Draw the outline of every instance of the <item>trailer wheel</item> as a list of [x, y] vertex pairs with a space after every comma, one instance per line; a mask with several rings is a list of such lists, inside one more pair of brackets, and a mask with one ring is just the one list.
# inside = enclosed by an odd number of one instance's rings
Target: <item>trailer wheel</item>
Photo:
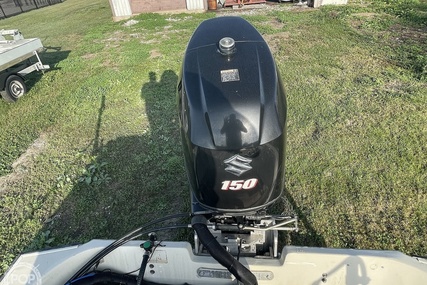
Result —
[[5, 92], [2, 92], [2, 95], [3, 99], [9, 102], [13, 102], [17, 101], [18, 98], [24, 95], [27, 91], [27, 89], [23, 79], [20, 76], [16, 75], [12, 75], [7, 78], [5, 86]]

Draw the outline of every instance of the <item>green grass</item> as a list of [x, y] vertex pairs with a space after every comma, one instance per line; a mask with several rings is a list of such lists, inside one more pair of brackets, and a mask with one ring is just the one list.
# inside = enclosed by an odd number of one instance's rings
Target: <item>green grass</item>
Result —
[[[45, 46], [50, 48], [41, 58], [54, 68], [43, 75], [33, 75], [29, 79], [30, 92], [14, 104], [0, 102], [0, 176], [5, 180], [0, 197], [0, 272], [4, 271], [19, 252], [100, 238], [116, 238], [147, 221], [167, 214], [189, 210], [189, 193], [179, 136], [175, 89], [184, 50], [191, 35], [200, 22], [216, 15], [212, 13], [163, 15], [147, 14], [134, 17], [139, 23], [130, 27], [112, 21], [108, 0], [68, 0], [63, 3], [2, 20], [2, 28], [19, 28], [26, 37], [40, 37]], [[286, 171], [287, 175], [286, 204], [301, 217], [301, 232], [282, 237], [287, 243], [314, 246], [361, 248], [396, 249], [408, 254], [426, 255], [427, 189], [427, 106], [426, 1], [391, 3], [377, 1], [371, 4], [303, 10], [282, 6], [282, 10], [243, 16], [256, 26], [267, 40], [275, 56], [288, 96], [288, 137]], [[34, 149], [16, 168], [11, 166], [28, 149]], [[45, 143], [38, 150], [32, 145], [36, 139]]]

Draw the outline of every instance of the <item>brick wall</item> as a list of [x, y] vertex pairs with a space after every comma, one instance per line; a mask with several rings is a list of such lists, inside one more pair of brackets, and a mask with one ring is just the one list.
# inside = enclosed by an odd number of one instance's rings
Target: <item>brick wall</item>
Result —
[[133, 14], [145, 13], [146, 12], [166, 11], [177, 10], [181, 10], [186, 9], [186, 0], [130, 0], [131, 9]]

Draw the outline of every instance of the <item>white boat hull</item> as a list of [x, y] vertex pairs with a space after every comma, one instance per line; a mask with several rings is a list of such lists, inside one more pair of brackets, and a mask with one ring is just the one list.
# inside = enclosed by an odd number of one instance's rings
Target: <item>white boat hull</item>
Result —
[[[288, 246], [283, 249], [281, 259], [240, 258], [240, 262], [251, 270], [258, 279], [258, 284], [290, 285], [313, 284], [374, 284], [400, 285], [427, 284], [427, 260], [408, 256], [396, 251], [357, 250], [301, 247]], [[19, 257], [0, 281], [0, 285], [13, 284], [35, 284], [52, 285], [65, 284], [72, 275], [76, 272], [93, 256], [113, 241], [106, 240], [94, 240], [88, 243], [81, 245], [24, 254]], [[164, 284], [235, 284], [236, 280], [229, 272], [210, 256], [198, 256], [194, 255], [190, 244], [186, 242], [162, 242], [162, 246], [157, 247], [148, 263], [144, 279], [148, 281]], [[126, 273], [134, 271], [133, 275], [137, 276], [144, 250], [140, 248], [141, 241], [131, 241], [112, 252], [101, 260], [97, 270], [109, 270], [119, 273]], [[34, 283], [17, 283], [17, 281], [30, 280]]]
[[36, 38], [30, 39], [24, 39], [9, 41], [0, 41], [0, 70], [4, 70], [26, 60], [26, 59], [30, 58], [36, 54], [33, 52], [39, 52], [43, 51], [43, 46], [40, 39]]

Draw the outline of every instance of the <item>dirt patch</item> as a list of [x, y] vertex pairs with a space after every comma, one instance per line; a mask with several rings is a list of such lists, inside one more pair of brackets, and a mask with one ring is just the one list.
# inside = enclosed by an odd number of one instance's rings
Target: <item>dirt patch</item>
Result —
[[96, 56], [97, 55], [92, 53], [90, 54], [86, 54], [81, 57], [86, 60], [90, 59], [94, 59]]
[[284, 23], [283, 23], [276, 18], [274, 18], [272, 19], [266, 23], [271, 26], [273, 29], [280, 30], [285, 26]]
[[370, 21], [374, 19], [374, 18], [379, 15], [376, 13], [369, 13], [365, 12], [367, 13], [355, 13], [351, 15], [348, 22], [350, 26], [354, 29], [359, 30], [363, 28], [363, 25], [367, 22], [365, 21]]
[[396, 24], [396, 25], [391, 26], [390, 31], [399, 36], [395, 39], [398, 41], [406, 42], [404, 41], [411, 40], [417, 42], [421, 44], [427, 44], [427, 27], [417, 28], [399, 25]]
[[[427, 40], [427, 27], [412, 27], [398, 24], [394, 24], [380, 32], [382, 25], [386, 25], [389, 20], [391, 21], [393, 18], [392, 16], [382, 15], [383, 20], [377, 19], [380, 15], [376, 13], [354, 13], [349, 21], [350, 26], [356, 30], [365, 34], [371, 34], [373, 33], [381, 35], [385, 38], [389, 38], [397, 42], [403, 42], [409, 40], [425, 44]], [[384, 22], [385, 24], [381, 23]]]
[[152, 40], [141, 41], [141, 44], [159, 44], [161, 41], [157, 39], [150, 39]]
[[359, 13], [356, 13], [352, 14], [353, 16], [364, 17], [368, 18], [372, 18], [378, 15], [378, 13], [370, 12], [363, 12]]
[[9, 185], [16, 181], [24, 179], [28, 173], [31, 166], [34, 160], [47, 146], [47, 139], [45, 134], [41, 134], [40, 137], [35, 140], [29, 147], [12, 165], [12, 169], [13, 169], [12, 173], [2, 177], [0, 177], [0, 193], [6, 191], [8, 185]]
[[162, 56], [162, 55], [158, 50], [154, 49], [150, 51], [150, 58], [157, 58]]
[[102, 40], [95, 40], [95, 43], [101, 43], [105, 44], [105, 47], [110, 48], [114, 48], [119, 46], [123, 42], [127, 42], [134, 38], [143, 38], [143, 35], [140, 33], [131, 33], [129, 34], [125, 32], [119, 31], [114, 31], [116, 32], [112, 33], [110, 37]]
[[285, 43], [287, 42], [290, 37], [290, 33], [288, 32], [282, 32], [278, 33], [269, 35], [263, 35], [263, 37], [267, 43], [273, 53], [275, 53], [279, 51], [284, 44]]

